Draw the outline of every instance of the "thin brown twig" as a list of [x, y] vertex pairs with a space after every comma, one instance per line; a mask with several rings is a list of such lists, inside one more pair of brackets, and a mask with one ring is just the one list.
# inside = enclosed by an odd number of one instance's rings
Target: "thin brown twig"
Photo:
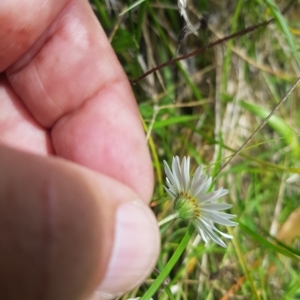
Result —
[[[187, 54], [174, 58], [151, 69], [135, 79], [131, 80], [130, 81], [131, 84], [135, 85], [135, 84], [149, 75], [165, 67], [180, 61], [196, 55], [204, 52], [209, 49], [214, 47], [215, 46], [223, 43], [234, 38], [244, 35], [248, 33], [252, 32], [261, 27], [266, 26], [276, 20], [273, 18], [271, 19], [252, 26], [246, 28], [240, 31], [220, 39], [205, 46], [197, 49]], [[291, 0], [289, 4], [283, 9], [282, 14], [285, 14], [290, 8], [295, 0]]]
[[251, 32], [261, 27], [265, 26], [274, 21], [274, 19], [269, 19], [271, 20], [265, 21], [263, 22], [247, 28], [218, 40], [198, 49], [195, 50], [189, 53], [170, 60], [151, 69], [140, 76], [133, 80], [130, 80], [131, 84], [135, 84], [149, 75], [165, 67], [175, 63], [177, 62], [188, 58], [204, 52], [209, 49], [212, 48], [217, 45], [225, 42], [236, 37], [238, 37]]

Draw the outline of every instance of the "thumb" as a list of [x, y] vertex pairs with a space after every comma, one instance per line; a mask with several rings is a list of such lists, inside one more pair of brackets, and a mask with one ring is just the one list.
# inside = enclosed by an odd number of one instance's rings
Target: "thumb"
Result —
[[20, 152], [1, 146], [0, 151], [0, 264], [0, 293], [2, 299], [45, 299], [49, 300], [86, 299], [96, 291], [103, 298], [110, 298], [118, 296], [140, 284], [148, 276], [155, 264], [159, 249], [159, 237], [155, 219], [149, 208], [140, 201], [134, 192], [119, 182], [58, 158], [48, 158]]

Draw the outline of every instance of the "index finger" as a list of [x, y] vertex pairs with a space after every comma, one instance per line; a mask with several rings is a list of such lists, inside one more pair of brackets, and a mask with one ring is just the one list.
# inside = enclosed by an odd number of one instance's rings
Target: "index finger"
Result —
[[[34, 118], [42, 125], [51, 131], [52, 142], [56, 154], [112, 177], [126, 184], [135, 190], [144, 201], [149, 201], [152, 191], [153, 179], [151, 163], [141, 123], [138, 109], [128, 81], [103, 31], [86, 0], [79, 1], [70, 1], [56, 17], [49, 28], [47, 28], [29, 50], [24, 52], [20, 59], [6, 71], [9, 82]], [[42, 6], [39, 13], [43, 13]], [[53, 3], [59, 2], [52, 0]]]

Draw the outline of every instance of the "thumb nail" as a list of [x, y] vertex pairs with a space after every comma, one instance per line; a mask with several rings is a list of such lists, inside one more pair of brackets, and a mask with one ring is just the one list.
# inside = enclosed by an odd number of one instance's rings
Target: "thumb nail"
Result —
[[154, 267], [159, 253], [159, 236], [157, 224], [153, 214], [149, 208], [140, 201], [135, 201], [126, 204], [122, 204], [118, 209], [116, 213], [116, 218], [114, 242], [112, 253], [105, 276], [96, 293], [100, 296], [99, 299], [111, 299], [121, 295], [131, 290], [142, 283], [150, 273]]

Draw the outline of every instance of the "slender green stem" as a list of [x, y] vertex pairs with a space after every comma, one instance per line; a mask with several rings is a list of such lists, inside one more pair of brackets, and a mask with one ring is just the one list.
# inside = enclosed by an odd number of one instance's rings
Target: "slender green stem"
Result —
[[160, 227], [169, 222], [177, 218], [178, 218], [179, 215], [177, 211], [176, 213], [175, 213], [171, 215], [170, 215], [162, 220], [158, 222], [158, 226]]
[[185, 234], [179, 245], [170, 259], [159, 275], [155, 280], [147, 291], [141, 298], [140, 300], [148, 300], [152, 297], [162, 284], [165, 279], [169, 274], [175, 265], [186, 248], [187, 245], [194, 231], [194, 227], [193, 224], [191, 224]]

